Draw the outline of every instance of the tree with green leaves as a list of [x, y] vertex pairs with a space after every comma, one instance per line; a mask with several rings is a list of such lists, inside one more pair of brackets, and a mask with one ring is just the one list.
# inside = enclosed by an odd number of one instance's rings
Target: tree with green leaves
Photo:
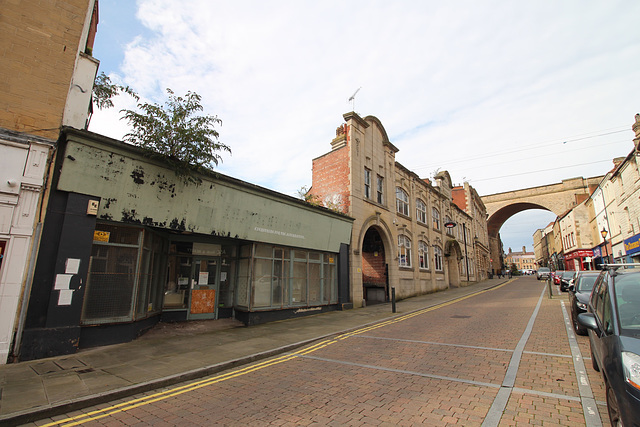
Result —
[[520, 275], [520, 271], [518, 269], [517, 265], [514, 263], [512, 263], [510, 267], [510, 271], [513, 276], [515, 276]]
[[319, 206], [323, 206], [322, 200], [317, 196], [312, 194], [311, 194], [310, 190], [311, 189], [306, 186], [302, 186], [301, 188], [297, 190], [297, 197], [300, 199], [304, 200], [304, 201], [313, 205]]
[[298, 198], [312, 205], [324, 207], [333, 211], [341, 213], [345, 213], [339, 204], [334, 203], [328, 199], [323, 200], [320, 196], [312, 194], [311, 189], [306, 186], [302, 186], [296, 193]]
[[197, 167], [212, 167], [221, 161], [220, 151], [231, 152], [230, 148], [219, 141], [219, 134], [214, 127], [223, 123], [218, 117], [209, 115], [199, 116], [195, 114], [203, 109], [201, 102], [201, 96], [194, 92], [188, 91], [185, 97], [176, 96], [171, 89], [167, 89], [168, 99], [165, 106], [147, 103], [138, 103], [138, 108], [140, 112], [132, 110], [122, 110], [124, 114], [123, 118], [127, 119], [133, 130], [125, 135], [125, 141], [157, 153], [161, 153], [173, 160]]
[[121, 93], [125, 93], [130, 95], [139, 102], [139, 96], [128, 86], [123, 86], [113, 83], [109, 77], [103, 71], [101, 74], [96, 77], [93, 88], [92, 95], [93, 101], [98, 109], [112, 108], [114, 105], [111, 99]]
[[184, 97], [176, 96], [171, 89], [167, 89], [168, 101], [163, 105], [153, 103], [141, 102], [139, 96], [130, 88], [112, 83], [108, 76], [103, 73], [96, 79], [93, 92], [95, 103], [99, 109], [113, 107], [112, 98], [120, 93], [127, 93], [137, 100], [137, 110], [122, 109], [123, 117], [131, 126], [131, 131], [125, 135], [124, 140], [147, 150], [151, 153], [158, 153], [172, 162], [178, 174], [189, 177], [194, 169], [205, 168], [210, 169], [218, 165], [222, 158], [219, 153], [223, 151], [231, 153], [230, 147], [219, 141], [219, 134], [215, 127], [223, 123], [217, 116], [196, 114], [202, 111], [201, 96], [194, 92], [189, 91]]

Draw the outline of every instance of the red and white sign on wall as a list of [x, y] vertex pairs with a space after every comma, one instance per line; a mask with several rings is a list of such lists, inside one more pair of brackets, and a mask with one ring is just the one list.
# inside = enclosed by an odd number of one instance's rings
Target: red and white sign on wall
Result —
[[592, 257], [593, 255], [593, 251], [591, 250], [577, 250], [572, 252], [565, 255], [565, 260], [575, 259], [577, 258]]

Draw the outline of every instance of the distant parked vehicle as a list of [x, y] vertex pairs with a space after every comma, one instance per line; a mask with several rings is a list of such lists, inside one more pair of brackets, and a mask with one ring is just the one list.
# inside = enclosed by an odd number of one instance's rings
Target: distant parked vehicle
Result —
[[560, 279], [560, 289], [565, 292], [568, 291], [570, 285], [571, 285], [576, 274], [576, 271], [563, 271], [561, 276]]
[[553, 274], [553, 283], [556, 285], [560, 285], [561, 283], [561, 279], [562, 275], [564, 272], [564, 270], [556, 270]]
[[577, 274], [573, 284], [569, 285], [569, 302], [572, 322], [575, 332], [579, 335], [587, 335], [587, 329], [578, 323], [578, 315], [587, 311], [587, 306], [594, 284], [600, 273], [600, 271], [580, 271]]
[[549, 278], [550, 276], [551, 271], [550, 270], [548, 267], [539, 267], [536, 274], [537, 280], [545, 280]]

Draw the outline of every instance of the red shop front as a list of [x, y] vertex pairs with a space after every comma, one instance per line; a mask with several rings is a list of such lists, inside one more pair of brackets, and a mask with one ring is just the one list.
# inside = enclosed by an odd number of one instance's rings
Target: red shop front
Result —
[[591, 267], [591, 260], [593, 256], [593, 251], [590, 249], [579, 249], [565, 254], [564, 261], [566, 270], [580, 271], [585, 270], [589, 270]]

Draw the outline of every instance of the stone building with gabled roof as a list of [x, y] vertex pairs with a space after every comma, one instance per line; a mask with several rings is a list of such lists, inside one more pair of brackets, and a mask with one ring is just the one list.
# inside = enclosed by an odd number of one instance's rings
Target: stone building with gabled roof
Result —
[[[310, 192], [317, 200], [354, 218], [349, 256], [350, 298], [355, 307], [390, 300], [393, 290], [399, 299], [464, 285], [484, 278], [485, 264], [480, 264], [484, 274], [479, 273], [477, 254], [474, 244], [476, 233], [486, 233], [486, 215], [473, 216], [454, 202], [454, 188], [449, 172], [439, 172], [432, 180], [422, 178], [396, 161], [395, 156], [399, 149], [391, 142], [381, 121], [373, 116], [361, 117], [354, 112], [343, 114], [345, 122], [338, 127], [329, 152], [313, 160], [313, 180]], [[489, 239], [483, 235], [480, 241], [485, 242]], [[484, 219], [484, 226], [478, 226]]]

